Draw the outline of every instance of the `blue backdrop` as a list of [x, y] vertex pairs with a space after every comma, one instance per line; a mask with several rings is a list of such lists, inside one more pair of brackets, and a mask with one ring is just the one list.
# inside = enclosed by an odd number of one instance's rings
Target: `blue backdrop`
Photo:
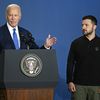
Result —
[[20, 25], [27, 29], [32, 33], [35, 38], [38, 45], [42, 45], [43, 44], [45, 39], [48, 35], [49, 33], [52, 35], [57, 37], [57, 44], [54, 46], [53, 47], [56, 51], [58, 65], [59, 77], [59, 82], [56, 88], [55, 89], [54, 96], [54, 100], [70, 100], [70, 94], [67, 89], [66, 80], [66, 71], [67, 57], [71, 41], [77, 37], [81, 36], [81, 19], [84, 15], [88, 15], [91, 14], [97, 17], [98, 22], [97, 33], [99, 36], [100, 24], [100, 0], [0, 0], [0, 26], [5, 23], [5, 9], [8, 4], [12, 3], [16, 3], [20, 5], [22, 9], [22, 19], [20, 23]]

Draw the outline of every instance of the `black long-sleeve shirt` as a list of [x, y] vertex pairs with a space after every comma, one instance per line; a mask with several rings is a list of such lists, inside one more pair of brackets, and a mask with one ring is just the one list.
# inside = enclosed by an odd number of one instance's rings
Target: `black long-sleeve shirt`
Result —
[[89, 85], [98, 86], [96, 85], [100, 86], [100, 38], [96, 36], [93, 40], [89, 41], [85, 36], [80, 36], [82, 37], [78, 38], [72, 42], [69, 53], [68, 57], [67, 68], [67, 83], [72, 82], [76, 83], [74, 84], [85, 85]]

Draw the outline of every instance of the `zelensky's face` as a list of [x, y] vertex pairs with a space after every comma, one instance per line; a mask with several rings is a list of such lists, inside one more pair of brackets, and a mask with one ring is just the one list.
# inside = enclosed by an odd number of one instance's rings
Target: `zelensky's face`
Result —
[[6, 18], [10, 26], [13, 27], [17, 26], [21, 18], [21, 14], [19, 9], [16, 7], [12, 7], [10, 8], [9, 8], [7, 13]]
[[92, 34], [95, 30], [95, 26], [97, 25], [93, 25], [95, 24], [89, 19], [86, 19], [82, 21], [82, 28], [83, 34], [87, 36], [88, 35]]

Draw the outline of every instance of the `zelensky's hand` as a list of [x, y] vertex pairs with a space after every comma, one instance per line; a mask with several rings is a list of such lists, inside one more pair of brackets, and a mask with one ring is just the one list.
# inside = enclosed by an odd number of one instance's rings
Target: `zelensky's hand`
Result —
[[57, 40], [56, 37], [51, 37], [50, 33], [46, 39], [44, 47], [45, 46], [47, 48], [49, 48], [56, 43]]
[[73, 82], [69, 82], [68, 87], [68, 88], [71, 92], [75, 92], [76, 90], [75, 84]]

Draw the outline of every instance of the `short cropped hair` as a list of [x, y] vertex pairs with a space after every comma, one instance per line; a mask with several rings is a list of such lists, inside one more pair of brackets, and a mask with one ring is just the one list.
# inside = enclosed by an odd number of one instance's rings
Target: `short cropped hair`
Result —
[[96, 25], [97, 25], [97, 21], [96, 17], [91, 15], [86, 15], [88, 16], [84, 16], [82, 19], [82, 20], [89, 19]]

